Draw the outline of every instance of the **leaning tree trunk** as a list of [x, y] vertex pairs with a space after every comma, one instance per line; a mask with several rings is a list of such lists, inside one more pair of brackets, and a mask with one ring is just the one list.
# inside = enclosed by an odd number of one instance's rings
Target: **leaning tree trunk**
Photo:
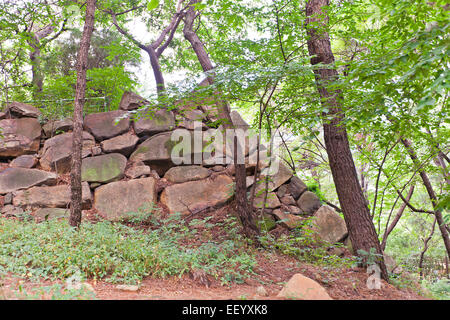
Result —
[[[426, 172], [422, 168], [419, 173], [423, 183], [425, 187], [432, 204], [434, 211], [433, 211], [436, 218], [447, 253], [448, 257], [450, 257], [450, 239], [449, 234], [446, 227], [446, 224], [443, 218], [441, 210], [438, 207], [438, 200], [433, 188], [430, 180]], [[408, 153], [415, 166], [419, 167], [420, 166], [418, 158], [416, 153], [413, 148], [412, 143], [410, 140], [402, 138], [401, 141]]]
[[[342, 106], [343, 94], [338, 90], [329, 90], [326, 85], [338, 78], [338, 73], [334, 68], [322, 67], [314, 70], [318, 90], [322, 105], [329, 110], [323, 114], [323, 123], [324, 137], [331, 170], [337, 193], [354, 250], [358, 255], [358, 250], [369, 252], [373, 247], [380, 256], [379, 266], [381, 270], [381, 277], [388, 282], [388, 274], [384, 261], [380, 244], [360, 185], [349, 145], [346, 129], [343, 120], [344, 116]], [[309, 0], [306, 6], [306, 23], [307, 33], [309, 37], [307, 43], [312, 65], [321, 64], [334, 64], [334, 56], [332, 52], [328, 33], [324, 31], [328, 25], [328, 17], [324, 7], [329, 5], [329, 0]]]
[[[245, 234], [250, 237], [258, 233], [258, 228], [256, 227], [252, 209], [249, 204], [247, 197], [246, 176], [246, 170], [245, 163], [238, 163], [238, 152], [243, 152], [243, 148], [240, 145], [238, 139], [234, 137], [234, 155], [235, 177], [236, 188], [235, 192], [236, 204], [236, 208], [244, 229]], [[191, 1], [191, 6], [187, 11], [185, 18], [185, 25], [183, 30], [184, 36], [190, 43], [201, 65], [204, 72], [210, 71], [214, 68], [209, 56], [202, 42], [193, 29], [193, 23], [196, 16], [196, 12], [193, 5], [199, 1]], [[233, 128], [232, 120], [227, 102], [220, 98], [218, 102], [218, 115], [225, 129]], [[213, 74], [208, 77], [208, 82], [210, 85], [214, 83]]]
[[92, 35], [94, 27], [95, 11], [95, 4], [96, 0], [87, 0], [85, 22], [80, 47], [78, 53], [76, 69], [77, 69], [77, 75], [75, 103], [73, 119], [72, 161], [71, 176], [71, 202], [69, 222], [71, 226], [78, 228], [81, 224], [82, 204], [81, 164], [82, 160], [82, 137], [83, 115], [83, 109], [85, 101], [86, 77], [88, 54]]

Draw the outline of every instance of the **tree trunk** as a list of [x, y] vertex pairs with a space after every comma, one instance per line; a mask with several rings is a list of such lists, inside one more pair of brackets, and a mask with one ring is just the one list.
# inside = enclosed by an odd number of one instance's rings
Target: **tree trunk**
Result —
[[[392, 231], [393, 231], [400, 219], [403, 213], [407, 206], [407, 204], [403, 203], [399, 209], [394, 219], [390, 225], [386, 228], [381, 244], [382, 250], [384, 251], [386, 246], [388, 237]], [[410, 189], [406, 198], [407, 201], [410, 201], [412, 197], [414, 190], [414, 186], [413, 184], [410, 188]]]
[[[250, 237], [258, 233], [258, 228], [256, 227], [252, 209], [249, 205], [247, 197], [246, 178], [246, 171], [245, 164], [238, 163], [237, 158], [238, 152], [243, 152], [243, 147], [242, 149], [237, 138], [235, 136], [234, 141], [234, 155], [235, 177], [236, 188], [235, 193], [236, 205], [236, 209], [242, 223], [245, 234]], [[204, 72], [208, 72], [212, 71], [214, 67], [204, 46], [198, 36], [193, 30], [193, 23], [197, 13], [192, 5], [187, 11], [185, 18], [185, 25], [183, 30], [184, 36], [190, 43], [201, 65]], [[218, 117], [221, 119], [224, 129], [233, 128], [233, 126], [227, 102], [219, 98], [218, 105]], [[209, 74], [208, 81], [210, 85], [214, 83], [213, 74]], [[197, 1], [191, 1], [191, 5], [195, 4]]]
[[164, 94], [165, 88], [165, 84], [163, 74], [162, 74], [158, 58], [155, 51], [151, 45], [147, 46], [145, 50], [149, 56], [156, 84], [157, 91], [158, 97], [162, 97]]
[[36, 38], [32, 43], [30, 40], [30, 44], [33, 50], [30, 53], [29, 57], [31, 62], [32, 70], [32, 81], [33, 99], [38, 101], [39, 95], [43, 89], [43, 81], [44, 77], [41, 68], [41, 52], [38, 44], [38, 40]]
[[86, 77], [88, 54], [92, 35], [94, 27], [95, 11], [95, 4], [96, 0], [87, 0], [85, 22], [80, 47], [78, 53], [76, 69], [77, 69], [77, 75], [75, 103], [73, 119], [72, 161], [71, 176], [71, 201], [69, 222], [71, 226], [78, 228], [81, 224], [82, 204], [81, 164], [82, 160], [82, 137], [83, 115], [83, 109], [85, 101]]
[[[442, 215], [442, 211], [437, 208], [438, 204], [438, 200], [428, 176], [422, 168], [419, 173], [423, 183], [426, 189], [433, 206], [434, 210], [434, 214], [440, 230], [448, 256], [450, 257], [450, 241], [449, 234], [447, 231], [446, 225]], [[420, 166], [417, 156], [412, 146], [412, 141], [402, 138], [401, 141], [405, 147], [411, 159], [416, 166]]]
[[[383, 254], [361, 187], [359, 183], [357, 173], [349, 145], [346, 129], [343, 120], [342, 102], [343, 96], [339, 90], [327, 90], [327, 84], [338, 79], [338, 72], [332, 68], [323, 67], [314, 71], [318, 90], [321, 97], [321, 104], [329, 110], [323, 116], [324, 137], [331, 170], [339, 200], [354, 250], [357, 254], [360, 249], [370, 253], [370, 249], [375, 248], [376, 253], [380, 255], [379, 266], [381, 270], [381, 277], [388, 282], [388, 275], [382, 254]], [[328, 16], [322, 8], [329, 5], [329, 0], [309, 0], [306, 6], [306, 23], [307, 33], [309, 37], [307, 42], [309, 54], [315, 57], [311, 57], [311, 65], [321, 64], [334, 64], [334, 56], [332, 52], [328, 33], [321, 30], [328, 28]]]

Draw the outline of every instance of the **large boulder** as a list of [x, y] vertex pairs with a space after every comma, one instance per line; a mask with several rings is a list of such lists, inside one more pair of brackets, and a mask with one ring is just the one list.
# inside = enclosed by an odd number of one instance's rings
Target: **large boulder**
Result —
[[128, 132], [124, 134], [101, 142], [101, 147], [105, 153], [119, 153], [128, 156], [131, 154], [139, 140], [137, 136]]
[[125, 111], [119, 110], [114, 110], [116, 111], [105, 112], [86, 115], [84, 120], [84, 124], [85, 130], [89, 131], [95, 138], [96, 140], [101, 141], [117, 136], [124, 133], [128, 131], [130, 126], [130, 122], [128, 118], [124, 118], [119, 120], [119, 118], [125, 116]]
[[51, 137], [57, 134], [64, 132], [66, 132], [73, 129], [73, 121], [70, 119], [64, 119], [62, 120], [51, 120], [44, 124], [42, 128], [44, 132], [45, 137]]
[[340, 241], [344, 239], [348, 234], [347, 228], [345, 222], [331, 207], [327, 206], [323, 206], [318, 209], [314, 215], [313, 229], [318, 237], [323, 240], [333, 244]]
[[34, 212], [35, 219], [36, 218], [42, 221], [45, 220], [59, 219], [64, 218], [68, 218], [70, 215], [70, 211], [69, 209], [59, 208], [41, 208]]
[[291, 179], [289, 185], [288, 183], [287, 191], [290, 195], [291, 194], [294, 199], [298, 200], [301, 195], [307, 190], [307, 186], [306, 185], [301, 179], [296, 176], [293, 176]]
[[26, 154], [34, 153], [38, 151], [40, 143], [41, 131], [41, 126], [37, 119], [33, 118], [22, 118], [20, 119], [8, 119], [0, 120], [0, 157], [15, 157]]
[[321, 208], [321, 203], [318, 197], [315, 193], [309, 191], [305, 191], [300, 197], [297, 202], [298, 207], [301, 209], [303, 214], [307, 215], [311, 215], [315, 213], [317, 209]]
[[193, 212], [197, 212], [210, 207], [214, 207], [225, 203], [234, 195], [233, 179], [226, 175], [220, 175], [206, 180], [192, 181], [173, 185], [165, 188], [161, 195], [161, 202], [168, 207], [170, 213], [180, 213], [185, 215]]
[[149, 103], [148, 101], [137, 94], [132, 92], [126, 91], [122, 96], [119, 106], [120, 111], [121, 110], [128, 111], [134, 110]]
[[41, 185], [53, 185], [56, 183], [57, 175], [54, 173], [44, 171], [36, 169], [16, 168], [8, 168], [0, 172], [0, 194], [4, 194], [22, 189], [27, 189], [34, 186]]
[[231, 121], [232, 119], [232, 124], [237, 128], [243, 129], [246, 130], [250, 128], [250, 127], [247, 123], [241, 116], [238, 111], [233, 111], [230, 113]]
[[113, 182], [99, 187], [95, 190], [94, 201], [94, 207], [109, 220], [119, 220], [126, 214], [132, 212], [138, 212], [138, 210], [152, 205], [157, 202], [156, 185], [156, 180], [152, 177], [133, 180]]
[[265, 208], [272, 209], [277, 208], [281, 206], [281, 203], [278, 198], [275, 192], [269, 192], [268, 191], [266, 200], [264, 203], [264, 198], [265, 192], [258, 192], [256, 197], [254, 199], [253, 207], [261, 209], [264, 204]]
[[133, 165], [126, 169], [125, 174], [128, 178], [133, 179], [140, 178], [138, 177], [149, 175], [151, 174], [151, 169], [149, 166], [143, 165]]
[[288, 281], [278, 295], [278, 297], [289, 299], [314, 300], [332, 300], [332, 299], [321, 285], [315, 281], [298, 273], [297, 273]]
[[173, 112], [162, 109], [147, 115], [143, 114], [141, 118], [133, 123], [135, 132], [138, 136], [153, 135], [162, 132], [172, 130], [175, 126], [175, 118]]
[[85, 181], [93, 183], [108, 183], [114, 181], [120, 180], [124, 175], [125, 168], [127, 163], [126, 157], [121, 154], [116, 153], [109, 154], [86, 158], [82, 160], [81, 175], [82, 181]]
[[209, 170], [200, 166], [196, 166], [182, 166], [174, 167], [168, 170], [164, 176], [168, 181], [175, 183], [181, 183], [189, 181], [201, 180], [207, 178], [210, 174]]
[[12, 102], [7, 105], [6, 110], [6, 114], [12, 117], [13, 118], [22, 118], [26, 117], [31, 118], [38, 118], [41, 114], [42, 113], [38, 109], [31, 105], [19, 102]]
[[10, 163], [10, 167], [29, 168], [29, 169], [34, 167], [37, 164], [38, 160], [36, 156], [34, 155], [23, 155], [16, 158]]
[[[13, 204], [18, 207], [39, 208], [68, 208], [71, 200], [71, 194], [70, 185], [59, 185], [55, 186], [49, 186], [33, 187], [26, 190], [17, 191], [15, 196], [13, 199]], [[92, 201], [92, 195], [88, 183], [84, 182], [82, 184], [82, 208], [89, 208]]]
[[171, 156], [172, 148], [178, 143], [171, 140], [171, 132], [166, 133], [161, 133], [153, 136], [146, 140], [137, 147], [130, 157], [131, 161], [137, 162], [141, 161], [149, 165], [154, 169], [155, 169], [160, 176], [163, 176], [166, 171], [174, 165], [171, 160]]
[[[270, 167], [265, 168], [261, 173], [261, 181], [264, 177], [268, 177], [269, 181], [268, 186], [268, 191], [273, 191], [282, 185], [290, 179], [293, 175], [292, 171], [288, 167], [281, 163], [279, 163], [278, 169], [276, 166]], [[256, 189], [265, 187], [265, 183], [261, 183]]]
[[[70, 171], [71, 167], [72, 143], [72, 133], [66, 133], [64, 134], [58, 135], [45, 141], [40, 161], [40, 165], [46, 170], [51, 170], [60, 173], [66, 173]], [[83, 142], [82, 140], [83, 157], [90, 155], [95, 144], [94, 137], [87, 132], [83, 132]]]
[[282, 209], [274, 209], [272, 213], [276, 218], [282, 226], [290, 230], [295, 228], [301, 226], [303, 219], [300, 217], [289, 213]]

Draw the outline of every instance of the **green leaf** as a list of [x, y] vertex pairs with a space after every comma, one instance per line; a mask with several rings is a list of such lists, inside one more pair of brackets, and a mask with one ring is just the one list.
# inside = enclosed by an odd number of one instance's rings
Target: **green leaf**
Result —
[[159, 0], [152, 0], [148, 3], [147, 8], [147, 10], [151, 11], [152, 10], [158, 7], [159, 3]]

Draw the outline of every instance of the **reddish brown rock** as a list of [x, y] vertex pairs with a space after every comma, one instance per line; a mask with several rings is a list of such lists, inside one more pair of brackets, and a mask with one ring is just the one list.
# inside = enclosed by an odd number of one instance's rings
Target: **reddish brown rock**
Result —
[[128, 118], [126, 118], [119, 120], [119, 118], [125, 116], [125, 111], [119, 110], [114, 111], [91, 114], [87, 115], [84, 120], [84, 124], [85, 130], [89, 131], [93, 135], [97, 141], [101, 141], [115, 137], [128, 131], [130, 126], [130, 122]]
[[156, 186], [156, 180], [151, 177], [132, 180], [113, 182], [99, 187], [95, 190], [94, 203], [94, 207], [109, 220], [119, 220], [124, 217], [127, 213], [135, 213], [142, 208], [149, 208], [157, 201]]
[[315, 281], [300, 274], [295, 274], [286, 284], [283, 288], [278, 295], [278, 297], [289, 299], [314, 300], [332, 300], [332, 299], [327, 292], [320, 284]]
[[[40, 165], [46, 170], [51, 170], [60, 173], [66, 173], [70, 171], [71, 167], [72, 143], [72, 133], [66, 133], [54, 137], [45, 141], [40, 161]], [[95, 141], [92, 135], [87, 132], [83, 132], [83, 158], [91, 154], [91, 150], [95, 145]]]
[[1, 132], [0, 143], [0, 157], [15, 157], [26, 154], [36, 153], [39, 148], [41, 133], [41, 127], [37, 119], [33, 118], [22, 118], [20, 119], [8, 119], [0, 120], [0, 128]]
[[12, 102], [7, 105], [6, 110], [6, 114], [14, 118], [22, 118], [26, 117], [31, 118], [38, 118], [41, 114], [42, 113], [38, 109], [31, 105], [19, 102]]
[[233, 195], [233, 181], [228, 175], [221, 175], [206, 180], [192, 181], [170, 186], [164, 189], [161, 195], [161, 202], [168, 207], [170, 213], [180, 213], [185, 215], [211, 207], [214, 207], [226, 203]]

